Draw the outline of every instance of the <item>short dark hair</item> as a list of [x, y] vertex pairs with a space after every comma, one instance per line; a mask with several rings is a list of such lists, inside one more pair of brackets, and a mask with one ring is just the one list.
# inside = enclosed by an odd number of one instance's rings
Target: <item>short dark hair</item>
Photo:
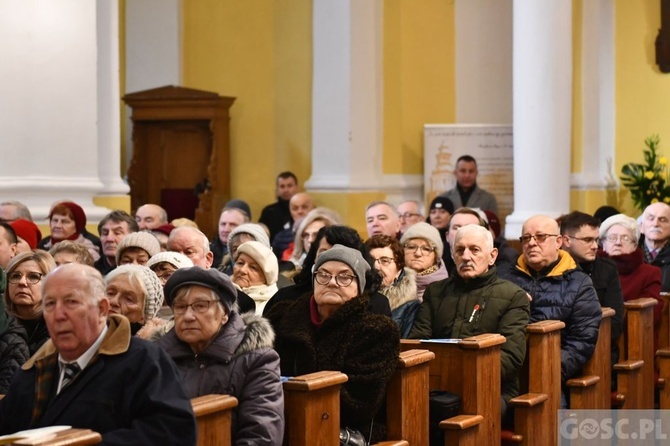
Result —
[[394, 260], [399, 271], [405, 267], [404, 250], [397, 238], [382, 234], [378, 234], [373, 236], [365, 241], [365, 245], [369, 253], [373, 249], [389, 247], [393, 253]]
[[18, 243], [18, 240], [15, 229], [8, 223], [3, 221], [1, 222], [0, 223], [0, 227], [4, 228], [5, 230], [5, 238], [9, 244], [14, 244]]
[[475, 163], [476, 166], [477, 164], [475, 158], [470, 155], [461, 155], [457, 160], [456, 164], [457, 166], [460, 161], [469, 162]]
[[577, 233], [581, 227], [586, 226], [592, 227], [598, 229], [601, 223], [598, 219], [588, 214], [578, 211], [574, 211], [558, 218], [560, 225], [560, 231], [561, 235]]
[[106, 215], [98, 224], [98, 234], [101, 234], [102, 228], [107, 222], [111, 221], [115, 223], [119, 223], [126, 222], [130, 231], [133, 232], [139, 232], [139, 227], [136, 219], [126, 212], [122, 210], [114, 210]]
[[478, 225], [484, 227], [488, 230], [489, 226], [488, 223], [483, 219], [480, 213], [476, 210], [472, 208], [466, 207], [461, 207], [456, 210], [451, 216], [448, 224], [447, 225], [447, 231], [450, 231], [452, 221], [454, 216], [460, 214], [468, 214], [477, 217], [478, 221]]
[[298, 180], [295, 174], [289, 171], [283, 171], [277, 175], [276, 182], [277, 183], [278, 183], [280, 179], [285, 179], [292, 178], [295, 182], [297, 186], [298, 184]]

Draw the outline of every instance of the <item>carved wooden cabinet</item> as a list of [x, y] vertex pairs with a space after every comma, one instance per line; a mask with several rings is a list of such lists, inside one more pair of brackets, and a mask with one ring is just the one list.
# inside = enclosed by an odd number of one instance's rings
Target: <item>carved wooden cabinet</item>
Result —
[[229, 110], [236, 98], [220, 96], [216, 93], [173, 86], [159, 88], [128, 94], [122, 99], [132, 108], [133, 134], [133, 157], [127, 174], [131, 192], [131, 205], [133, 212], [142, 204], [151, 203], [159, 204], [167, 210], [170, 220], [183, 217], [194, 219], [202, 231], [210, 237], [216, 233], [220, 211], [230, 196], [230, 163]]

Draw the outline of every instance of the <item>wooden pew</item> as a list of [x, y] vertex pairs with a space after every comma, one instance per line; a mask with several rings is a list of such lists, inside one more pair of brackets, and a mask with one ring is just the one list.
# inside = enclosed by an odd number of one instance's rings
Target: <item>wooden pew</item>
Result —
[[515, 443], [531, 446], [538, 445], [557, 446], [557, 412], [560, 407], [561, 377], [561, 331], [565, 326], [564, 322], [552, 320], [547, 320], [529, 324], [526, 329], [527, 337], [527, 345], [526, 358], [524, 365], [522, 391], [528, 392], [510, 400], [510, 403], [515, 411], [514, 417], [515, 421], [514, 434], [509, 439]]
[[568, 380], [566, 384], [570, 389], [570, 409], [609, 409], [611, 405], [611, 375], [612, 371], [611, 356], [611, 320], [615, 313], [614, 309], [605, 307], [602, 311], [602, 316], [597, 343], [592, 357], [584, 366], [582, 375]]
[[69, 429], [38, 439], [28, 440], [30, 439], [20, 440], [11, 444], [18, 446], [86, 446], [99, 444], [102, 440], [102, 438], [100, 434], [89, 429], [76, 429]]
[[[339, 393], [341, 385], [348, 380], [345, 374], [333, 371], [323, 371], [291, 378], [284, 383], [286, 426], [284, 444], [292, 446], [339, 446], [340, 418], [340, 406]], [[389, 383], [387, 394], [387, 438], [398, 439], [378, 443], [379, 446], [428, 445], [428, 363], [435, 357], [431, 352], [423, 350], [410, 350], [400, 354], [397, 370]]]
[[625, 327], [619, 342], [621, 362], [614, 366], [617, 373], [618, 392], [626, 397], [622, 409], [654, 409], [654, 393], [656, 385], [654, 378], [654, 332], [653, 310], [658, 301], [652, 298], [641, 298], [633, 300], [624, 303], [625, 313]]
[[430, 363], [430, 388], [449, 391], [462, 396], [461, 415], [442, 421], [440, 427], [445, 430], [445, 444], [462, 446], [479, 445], [500, 445], [501, 425], [500, 400], [501, 395], [500, 380], [500, 348], [506, 339], [500, 334], [483, 334], [451, 343], [425, 342], [417, 340], [401, 340], [401, 349], [415, 348], [419, 346], [435, 353], [437, 359]]
[[238, 400], [232, 396], [226, 395], [209, 394], [191, 399], [192, 407], [196, 417], [198, 433], [197, 446], [226, 446], [231, 445], [232, 441], [231, 435], [232, 423], [232, 411], [238, 404]]

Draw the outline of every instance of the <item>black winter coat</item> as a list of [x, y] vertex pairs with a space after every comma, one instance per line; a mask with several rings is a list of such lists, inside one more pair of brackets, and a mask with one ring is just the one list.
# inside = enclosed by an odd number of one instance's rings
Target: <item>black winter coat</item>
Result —
[[0, 327], [3, 330], [0, 335], [0, 394], [6, 393], [10, 383], [15, 373], [28, 359], [30, 355], [27, 343], [27, 335], [24, 328], [13, 316], [6, 314], [3, 307], [0, 311], [4, 314], [0, 316]]

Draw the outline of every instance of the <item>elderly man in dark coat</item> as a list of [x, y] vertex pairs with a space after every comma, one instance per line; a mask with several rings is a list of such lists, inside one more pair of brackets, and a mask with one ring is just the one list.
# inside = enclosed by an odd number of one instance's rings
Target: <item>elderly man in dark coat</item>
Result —
[[16, 374], [4, 399], [0, 400], [0, 435], [43, 426], [62, 425], [91, 429], [102, 434], [102, 445], [196, 445], [196, 425], [190, 402], [184, 393], [175, 365], [161, 348], [131, 335], [129, 321], [123, 316], [109, 314], [109, 305], [102, 277], [94, 268], [79, 264], [68, 264], [60, 267], [44, 278], [43, 297], [44, 316], [51, 338]]

